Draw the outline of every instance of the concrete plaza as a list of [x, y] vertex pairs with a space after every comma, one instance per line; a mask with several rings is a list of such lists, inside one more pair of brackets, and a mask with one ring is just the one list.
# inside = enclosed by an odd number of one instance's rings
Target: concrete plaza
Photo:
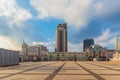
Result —
[[70, 61], [51, 61], [46, 62], [26, 62], [20, 63], [20, 65], [5, 67], [0, 67], [0, 80], [120, 80], [120, 62], [106, 62], [90, 61], [76, 61], [78, 62]]

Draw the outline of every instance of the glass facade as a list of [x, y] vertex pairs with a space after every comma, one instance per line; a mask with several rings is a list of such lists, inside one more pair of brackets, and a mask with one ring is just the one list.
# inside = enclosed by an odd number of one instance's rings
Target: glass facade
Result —
[[88, 49], [90, 45], [94, 45], [94, 40], [92, 39], [85, 39], [83, 42], [83, 50], [84, 52], [87, 47]]

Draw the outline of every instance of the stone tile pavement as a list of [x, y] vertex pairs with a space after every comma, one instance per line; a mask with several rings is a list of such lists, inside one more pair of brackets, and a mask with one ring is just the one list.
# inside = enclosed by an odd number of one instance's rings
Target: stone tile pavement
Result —
[[26, 62], [20, 63], [20, 65], [11, 66], [5, 67], [0, 67], [0, 80], [120, 80], [120, 64], [116, 65], [112, 65], [107, 63], [106, 65], [105, 62], [91, 61], [76, 61], [78, 62], [70, 61], [49, 61], [47, 62]]

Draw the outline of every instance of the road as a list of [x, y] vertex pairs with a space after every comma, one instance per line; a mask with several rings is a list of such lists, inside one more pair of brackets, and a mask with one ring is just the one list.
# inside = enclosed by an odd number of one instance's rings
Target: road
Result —
[[46, 62], [26, 62], [20, 63], [20, 65], [11, 66], [7, 67], [0, 67], [0, 80], [120, 80], [120, 64], [118, 65], [105, 64], [104, 62], [100, 62], [94, 61], [95, 62], [89, 61], [76, 61], [78, 62], [70, 61], [51, 61]]

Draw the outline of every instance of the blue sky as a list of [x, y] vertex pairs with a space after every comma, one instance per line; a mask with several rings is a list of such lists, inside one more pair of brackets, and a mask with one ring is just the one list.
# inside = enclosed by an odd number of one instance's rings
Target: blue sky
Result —
[[95, 43], [107, 48], [112, 49], [114, 49], [114, 40], [115, 36], [120, 35], [120, 4], [119, 6], [120, 0], [11, 0], [7, 1], [3, 0], [0, 0], [0, 47], [3, 48], [18, 50], [21, 50], [21, 45], [23, 41], [23, 40], [30, 45], [34, 45], [41, 44], [46, 46], [51, 50], [49, 51], [54, 51], [55, 45], [55, 31], [58, 24], [61, 23], [67, 22], [68, 24], [68, 50], [71, 51], [82, 51], [83, 44], [83, 40], [87, 38], [93, 38], [95, 41]]

